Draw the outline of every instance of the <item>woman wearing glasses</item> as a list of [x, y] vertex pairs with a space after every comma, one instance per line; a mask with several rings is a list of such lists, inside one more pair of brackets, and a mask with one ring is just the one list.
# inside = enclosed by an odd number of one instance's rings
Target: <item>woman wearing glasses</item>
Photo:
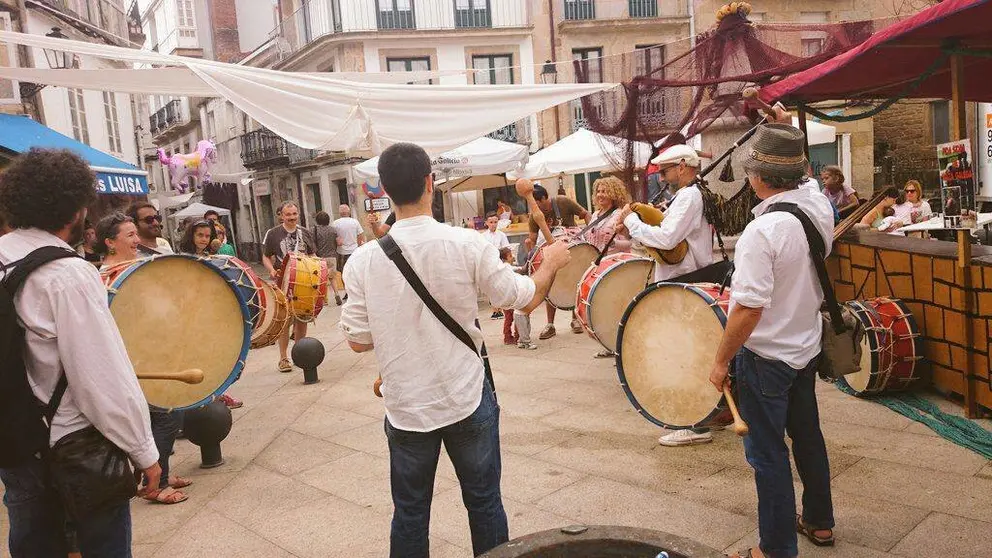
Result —
[[932, 210], [927, 200], [923, 200], [923, 193], [921, 183], [915, 180], [909, 180], [904, 187], [905, 201], [894, 206], [895, 214], [895, 220], [899, 222], [899, 227], [922, 222], [928, 220], [932, 215]]
[[160, 254], [171, 254], [173, 251], [168, 241], [161, 237], [162, 231], [162, 218], [155, 206], [147, 202], [141, 202], [132, 206], [129, 211], [129, 215], [136, 226], [139, 238], [138, 252], [141, 256], [152, 256]]

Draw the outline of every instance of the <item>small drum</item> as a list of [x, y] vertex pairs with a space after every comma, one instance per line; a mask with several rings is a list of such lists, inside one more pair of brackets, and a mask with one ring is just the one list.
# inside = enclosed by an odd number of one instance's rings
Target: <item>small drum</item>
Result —
[[262, 280], [247, 263], [233, 256], [219, 255], [213, 255], [202, 259], [207, 262], [219, 268], [223, 274], [232, 280], [240, 291], [249, 308], [249, 314], [254, 331], [260, 326], [264, 318], [264, 311], [266, 304], [265, 293], [262, 288]]
[[[556, 228], [553, 233], [555, 240], [566, 240], [570, 242], [569, 250], [571, 258], [569, 264], [558, 271], [546, 297], [547, 301], [557, 308], [563, 310], [571, 310], [575, 308], [576, 290], [585, 272], [598, 256], [599, 252], [592, 244], [574, 240], [580, 229], [576, 227], [570, 228]], [[538, 269], [543, 261], [543, 243], [539, 242], [537, 248], [528, 265], [531, 275]]]
[[284, 260], [282, 269], [280, 286], [286, 296], [289, 305], [290, 315], [297, 320], [306, 322], [313, 321], [320, 312], [325, 304], [328, 284], [328, 270], [326, 261], [322, 259], [297, 253], [289, 253]]
[[695, 284], [667, 283], [663, 282], [650, 285], [635, 297], [622, 316], [617, 336], [617, 365], [620, 382], [630, 402], [648, 420], [665, 428], [678, 429], [727, 425], [733, 421], [722, 396], [708, 380], [727, 318], [730, 292], [726, 290], [721, 294], [719, 285], [705, 283]]
[[259, 327], [254, 329], [251, 340], [251, 348], [255, 349], [272, 345], [277, 341], [279, 336], [286, 328], [290, 318], [288, 302], [286, 296], [278, 287], [266, 281], [262, 281], [262, 290], [265, 296], [265, 305], [262, 322]]
[[232, 384], [243, 369], [250, 343], [251, 327], [248, 308], [237, 285], [217, 267], [193, 256], [183, 255], [164, 255], [133, 262], [115, 274], [108, 287], [110, 311], [116, 321], [134, 369], [139, 373], [178, 372], [193, 368], [203, 370], [204, 379], [199, 385], [167, 380], [138, 380], [149, 404], [163, 410], [196, 408], [212, 401]]
[[864, 301], [855, 300], [846, 303], [866, 329], [862, 344], [861, 371], [847, 375], [840, 380], [860, 396], [889, 392], [903, 391], [919, 378], [916, 374], [916, 363], [923, 355], [922, 339], [918, 325], [910, 311], [901, 300], [888, 298], [878, 298]]
[[579, 285], [576, 296], [576, 314], [586, 331], [606, 349], [612, 351], [616, 350], [617, 331], [621, 317], [632, 299], [646, 287], [653, 270], [653, 261], [630, 253], [617, 253], [605, 257], [598, 265], [594, 264], [587, 269]]

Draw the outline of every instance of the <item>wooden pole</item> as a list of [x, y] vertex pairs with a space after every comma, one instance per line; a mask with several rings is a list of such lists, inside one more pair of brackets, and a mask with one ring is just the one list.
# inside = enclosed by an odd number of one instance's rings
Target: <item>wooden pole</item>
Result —
[[[962, 372], [964, 376], [964, 401], [965, 413], [968, 418], [975, 418], [979, 415], [975, 395], [975, 387], [970, 351], [973, 347], [973, 333], [971, 325], [971, 317], [974, 313], [974, 293], [972, 292], [970, 263], [971, 259], [971, 245], [970, 230], [963, 229], [957, 231], [958, 255], [957, 267], [961, 277], [959, 282], [964, 292], [964, 306], [961, 310], [962, 329], [969, 356], [962, 365]], [[950, 59], [951, 81], [951, 123], [953, 140], [965, 140], [967, 133], [966, 122], [966, 109], [963, 95], [964, 81], [964, 58], [959, 54], [953, 54]]]
[[810, 161], [810, 144], [807, 126], [806, 113], [804, 109], [800, 106], [797, 113], [799, 128], [804, 133], [804, 150], [807, 161]]

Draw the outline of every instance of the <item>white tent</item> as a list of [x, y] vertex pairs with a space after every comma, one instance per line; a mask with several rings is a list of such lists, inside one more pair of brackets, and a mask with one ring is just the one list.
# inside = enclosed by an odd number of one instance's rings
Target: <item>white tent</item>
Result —
[[215, 211], [222, 216], [229, 216], [231, 212], [227, 209], [220, 207], [213, 206], [197, 202], [190, 205], [172, 215], [174, 217], [180, 219], [191, 217], [202, 217], [206, 212], [211, 210]]
[[[806, 124], [809, 141], [809, 146], [834, 143], [836, 139], [836, 128], [832, 126], [826, 125], [815, 121], [807, 120]], [[799, 127], [799, 121], [797, 117], [792, 117], [792, 125], [797, 128]]]
[[222, 97], [285, 140], [304, 148], [336, 151], [367, 150], [379, 152], [390, 144], [407, 141], [417, 143], [433, 154], [441, 153], [548, 108], [616, 86], [609, 83], [484, 85], [415, 85], [346, 81], [329, 74], [287, 72], [163, 54], [149, 51], [0, 30], [0, 43], [16, 44], [39, 49], [50, 49], [138, 64], [180, 67], [176, 70], [122, 70], [118, 72], [85, 70], [34, 70], [28, 77], [18, 68], [0, 67], [0, 77], [58, 86], [125, 93]]
[[[460, 147], [443, 153], [432, 160], [432, 167], [438, 178], [453, 181], [457, 177], [465, 177], [500, 174], [518, 169], [527, 161], [528, 151], [526, 145], [501, 141], [487, 137], [480, 137]], [[356, 177], [361, 180], [378, 181], [378, 155], [353, 167]]]
[[[527, 165], [520, 171], [508, 173], [508, 178], [543, 178], [566, 174], [574, 174], [615, 169], [615, 162], [624, 162], [626, 145], [626, 140], [604, 136], [585, 129], [581, 129], [530, 156]], [[636, 142], [635, 161], [638, 167], [647, 165], [652, 149], [648, 143]]]

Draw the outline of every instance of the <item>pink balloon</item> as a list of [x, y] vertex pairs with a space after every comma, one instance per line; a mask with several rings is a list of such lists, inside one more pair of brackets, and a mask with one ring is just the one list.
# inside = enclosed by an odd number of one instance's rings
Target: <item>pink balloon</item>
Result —
[[160, 161], [168, 170], [171, 184], [173, 189], [181, 193], [185, 193], [188, 187], [187, 177], [194, 176], [200, 184], [210, 181], [211, 177], [210, 170], [217, 161], [217, 152], [215, 144], [209, 140], [202, 140], [197, 143], [196, 149], [193, 153], [185, 154], [174, 154], [168, 157], [163, 149], [158, 149], [158, 156]]

